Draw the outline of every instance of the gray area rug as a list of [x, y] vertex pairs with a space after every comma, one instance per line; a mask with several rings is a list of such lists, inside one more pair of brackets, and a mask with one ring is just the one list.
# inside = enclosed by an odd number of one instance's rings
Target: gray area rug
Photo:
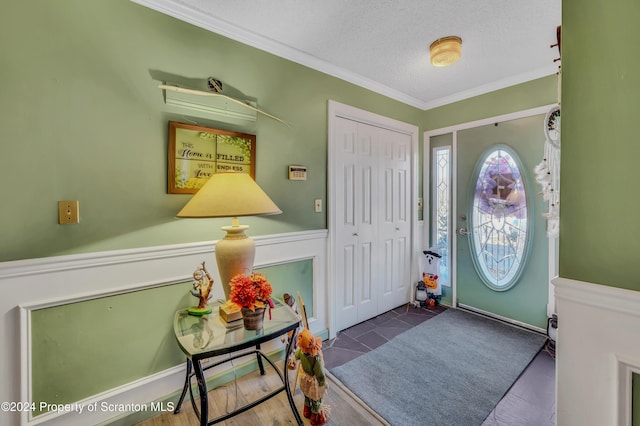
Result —
[[477, 426], [482, 423], [541, 348], [546, 340], [545, 336], [474, 314], [454, 309], [448, 310], [403, 333], [376, 349], [329, 371], [351, 391], [392, 425]]

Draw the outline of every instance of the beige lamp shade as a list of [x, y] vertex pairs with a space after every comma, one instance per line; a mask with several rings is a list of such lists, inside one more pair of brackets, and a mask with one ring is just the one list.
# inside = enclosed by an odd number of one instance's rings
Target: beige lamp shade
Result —
[[268, 196], [247, 173], [216, 173], [207, 182], [190, 200], [178, 214], [179, 218], [199, 218], [232, 217], [232, 225], [221, 227], [226, 233], [224, 238], [218, 241], [215, 248], [216, 260], [225, 298], [229, 298], [230, 288], [228, 284], [235, 275], [242, 274], [248, 275], [252, 272], [255, 255], [255, 245], [252, 239], [246, 236], [245, 232], [249, 227], [238, 223], [237, 216], [268, 215], [283, 213]]
[[430, 56], [432, 65], [438, 67], [442, 67], [450, 65], [458, 61], [461, 56], [461, 50], [462, 38], [455, 36], [447, 36], [434, 41], [430, 46]]
[[247, 173], [215, 173], [207, 182], [190, 200], [176, 216], [182, 218], [200, 218], [231, 217], [280, 214], [282, 212], [268, 196]]

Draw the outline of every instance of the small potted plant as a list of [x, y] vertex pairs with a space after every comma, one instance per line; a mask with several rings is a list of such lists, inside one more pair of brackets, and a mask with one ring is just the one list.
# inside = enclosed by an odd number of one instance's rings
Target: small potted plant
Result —
[[267, 306], [272, 307], [273, 303], [270, 297], [272, 292], [272, 286], [262, 274], [255, 273], [248, 276], [243, 274], [239, 274], [233, 277], [230, 282], [230, 300], [240, 308], [242, 313], [245, 328], [249, 330], [257, 330], [262, 328], [263, 324], [264, 314]]

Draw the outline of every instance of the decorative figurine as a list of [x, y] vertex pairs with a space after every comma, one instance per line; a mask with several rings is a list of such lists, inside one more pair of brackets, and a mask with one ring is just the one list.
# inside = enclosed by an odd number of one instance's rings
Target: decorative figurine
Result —
[[303, 414], [305, 418], [309, 418], [312, 426], [320, 426], [327, 422], [329, 415], [329, 406], [322, 403], [322, 398], [326, 393], [328, 388], [325, 377], [324, 368], [324, 364], [321, 352], [322, 342], [321, 338], [313, 336], [309, 329], [305, 328], [298, 337], [297, 346], [300, 348], [295, 351], [295, 358], [300, 360], [301, 367], [300, 388], [305, 396]]
[[439, 268], [441, 256], [434, 248], [430, 248], [430, 249], [422, 252], [425, 256], [422, 268], [423, 272], [422, 274], [423, 280], [427, 288], [427, 292], [439, 297], [442, 293], [441, 287], [437, 281], [439, 273]]
[[421, 282], [425, 288], [427, 295], [426, 300], [420, 301], [420, 305], [432, 308], [439, 304], [442, 293], [441, 287], [438, 281], [439, 268], [441, 256], [434, 248], [431, 248], [423, 252], [425, 256], [423, 263], [422, 281]]
[[194, 279], [193, 288], [190, 293], [195, 297], [199, 298], [199, 303], [197, 307], [190, 307], [188, 310], [188, 314], [196, 316], [201, 316], [212, 312], [212, 308], [208, 306], [208, 301], [212, 298], [211, 289], [214, 281], [205, 266], [204, 260], [201, 265], [194, 271], [193, 276]]
[[424, 306], [427, 301], [428, 297], [427, 288], [424, 282], [422, 280], [417, 283], [416, 287], [415, 298], [414, 306]]

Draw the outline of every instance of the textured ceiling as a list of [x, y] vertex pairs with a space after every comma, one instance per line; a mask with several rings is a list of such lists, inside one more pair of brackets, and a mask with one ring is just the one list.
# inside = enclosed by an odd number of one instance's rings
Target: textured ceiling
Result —
[[[138, 3], [225, 36], [332, 75], [422, 109], [427, 109], [555, 73], [559, 64], [552, 61], [559, 56], [557, 49], [549, 46], [556, 43], [556, 27], [561, 24], [561, 0], [329, 0], [132, 0]], [[433, 67], [429, 61], [428, 47], [433, 40], [449, 35], [457, 35], [463, 39], [462, 58], [454, 65], [443, 68]]]

